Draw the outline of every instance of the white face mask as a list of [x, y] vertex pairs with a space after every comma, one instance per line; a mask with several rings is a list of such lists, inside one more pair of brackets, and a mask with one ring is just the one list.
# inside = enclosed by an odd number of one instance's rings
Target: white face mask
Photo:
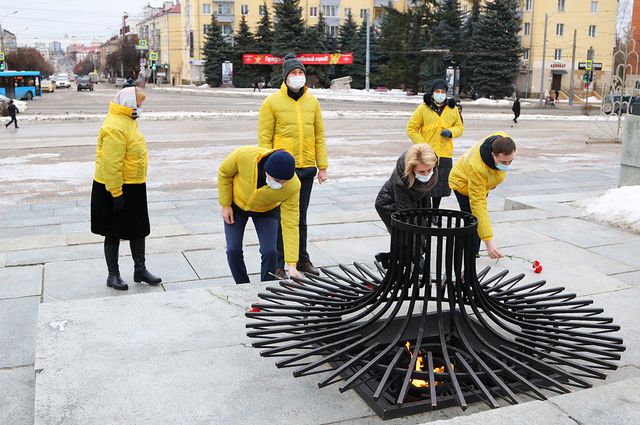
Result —
[[303, 75], [299, 76], [290, 76], [287, 80], [287, 86], [293, 90], [297, 91], [298, 90], [304, 86], [306, 82], [306, 77]]
[[283, 186], [282, 184], [276, 181], [272, 178], [270, 176], [266, 176], [266, 182], [268, 186], [272, 189], [277, 190], [281, 189]]
[[442, 104], [446, 99], [447, 95], [444, 93], [434, 93], [433, 96], [434, 101], [439, 104]]
[[429, 181], [433, 174], [433, 170], [426, 175], [423, 175], [415, 173], [415, 178], [419, 181], [423, 183], [425, 183]]

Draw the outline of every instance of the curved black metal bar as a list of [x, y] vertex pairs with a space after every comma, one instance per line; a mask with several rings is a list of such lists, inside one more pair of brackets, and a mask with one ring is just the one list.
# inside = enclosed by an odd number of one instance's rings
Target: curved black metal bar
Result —
[[481, 401], [496, 409], [500, 398], [511, 404], [518, 404], [518, 393], [542, 400], [554, 393], [568, 393], [571, 387], [586, 388], [592, 384], [584, 378], [605, 379], [604, 370], [614, 370], [624, 348], [622, 339], [615, 335], [619, 327], [588, 299], [582, 299], [560, 287], [548, 287], [543, 279], [525, 284], [525, 274], [510, 276], [507, 270], [489, 276], [489, 266], [477, 273], [473, 242], [478, 222], [472, 215], [452, 210], [416, 209], [397, 212], [392, 217], [389, 269], [376, 262], [374, 269], [358, 263], [321, 269], [321, 276], [307, 275], [303, 278], [282, 281], [260, 293], [261, 302], [253, 304], [254, 311], [246, 313], [248, 334], [265, 357], [280, 357], [277, 367], [295, 367], [294, 376], [325, 374], [319, 388], [341, 382], [340, 392], [355, 389], [382, 418], [397, 417], [454, 405], [465, 409], [470, 401]]

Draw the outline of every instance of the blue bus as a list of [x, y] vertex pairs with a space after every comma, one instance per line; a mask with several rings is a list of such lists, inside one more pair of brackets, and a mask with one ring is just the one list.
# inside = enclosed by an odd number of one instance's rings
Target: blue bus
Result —
[[10, 98], [31, 100], [36, 96], [42, 96], [41, 83], [41, 75], [40, 71], [5, 71], [0, 73], [0, 94]]

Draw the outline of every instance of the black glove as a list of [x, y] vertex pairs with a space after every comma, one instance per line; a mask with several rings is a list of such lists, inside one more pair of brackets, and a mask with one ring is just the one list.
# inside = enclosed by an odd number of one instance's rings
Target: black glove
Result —
[[444, 137], [451, 138], [452, 136], [452, 134], [450, 130], [449, 129], [445, 129], [441, 131], [440, 135]]
[[123, 195], [120, 195], [120, 196], [113, 198], [113, 211], [114, 213], [118, 213], [124, 210], [125, 206], [125, 200]]

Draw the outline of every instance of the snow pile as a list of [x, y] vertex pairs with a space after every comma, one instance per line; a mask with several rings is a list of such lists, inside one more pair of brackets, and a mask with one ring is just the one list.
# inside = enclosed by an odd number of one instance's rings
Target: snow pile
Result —
[[201, 85], [200, 84], [199, 88], [210, 88], [210, 86], [206, 83]]
[[497, 100], [485, 98], [479, 98], [475, 100], [470, 102], [464, 102], [472, 105], [481, 106], [499, 106], [503, 107], [508, 106], [512, 106], [513, 101], [506, 99], [497, 99]]
[[584, 210], [585, 217], [594, 220], [608, 223], [612, 225], [640, 233], [640, 186], [624, 186], [616, 189], [612, 189], [597, 197], [583, 201], [577, 202], [577, 206]]

